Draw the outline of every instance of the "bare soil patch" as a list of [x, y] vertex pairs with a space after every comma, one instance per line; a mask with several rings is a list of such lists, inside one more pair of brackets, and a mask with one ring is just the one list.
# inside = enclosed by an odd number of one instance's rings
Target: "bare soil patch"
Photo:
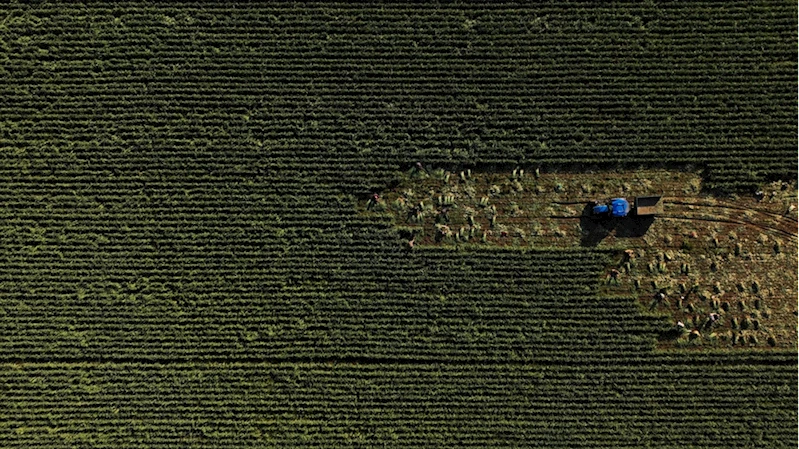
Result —
[[[369, 199], [363, 206], [363, 213], [391, 213], [410, 251], [421, 245], [482, 245], [541, 248], [586, 246], [618, 250], [619, 258], [608, 270], [601, 289], [608, 294], [630, 294], [639, 297], [643, 309], [668, 316], [674, 326], [660, 338], [659, 348], [726, 348], [747, 349], [794, 348], [797, 344], [797, 195], [796, 183], [775, 182], [762, 187], [762, 195], [718, 197], [703, 192], [700, 173], [690, 171], [649, 170], [587, 173], [543, 173], [519, 168], [509, 173], [453, 172], [415, 167], [408, 172], [398, 186]], [[656, 216], [597, 220], [591, 216], [590, 202], [625, 197], [632, 203], [635, 196], [659, 195], [663, 197]]]

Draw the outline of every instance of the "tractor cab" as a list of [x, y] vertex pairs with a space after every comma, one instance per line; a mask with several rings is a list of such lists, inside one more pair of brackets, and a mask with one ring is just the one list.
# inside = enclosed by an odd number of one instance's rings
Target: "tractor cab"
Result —
[[623, 217], [627, 216], [631, 209], [629, 203], [626, 199], [622, 198], [616, 198], [611, 201], [611, 215], [614, 217]]

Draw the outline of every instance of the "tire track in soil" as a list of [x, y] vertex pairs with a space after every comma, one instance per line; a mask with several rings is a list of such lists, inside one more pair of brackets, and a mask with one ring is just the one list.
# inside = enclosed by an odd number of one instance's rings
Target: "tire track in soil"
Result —
[[[676, 214], [659, 214], [659, 218], [691, 220], [725, 223], [751, 226], [766, 231], [780, 234], [793, 240], [797, 240], [797, 222], [795, 218], [760, 209], [724, 204], [706, 204], [670, 199], [663, 200], [664, 206], [672, 206]], [[754, 217], [746, 217], [749, 218], [760, 217], [762, 221], [758, 222], [750, 219], [736, 219], [725, 216], [714, 216], [710, 208], [721, 209], [737, 213], [741, 211], [753, 213]], [[692, 215], [698, 211], [690, 207], [701, 207], [704, 216]], [[776, 224], [768, 223], [776, 219]]]
[[766, 226], [747, 221], [742, 221], [727, 219], [719, 219], [703, 217], [697, 217], [686, 215], [681, 216], [679, 215], [670, 215], [662, 214], [657, 216], [658, 218], [691, 221], [701, 221], [723, 223], [731, 224], [748, 225], [767, 231], [775, 232], [785, 236], [793, 240], [797, 240], [797, 235], [780, 229], [778, 228]]
[[795, 223], [799, 222], [799, 217], [795, 217], [783, 214], [780, 214], [766, 210], [725, 204], [713, 204], [695, 203], [682, 200], [683, 197], [669, 197], [668, 201], [664, 200], [664, 204], [672, 204], [693, 206], [706, 207], [712, 207], [755, 212], [767, 215], [777, 219], [791, 221]]

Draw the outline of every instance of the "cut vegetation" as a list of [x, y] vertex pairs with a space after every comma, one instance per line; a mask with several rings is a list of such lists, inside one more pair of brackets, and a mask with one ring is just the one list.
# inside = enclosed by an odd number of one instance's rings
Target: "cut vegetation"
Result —
[[[660, 348], [726, 348], [747, 349], [791, 348], [797, 345], [796, 315], [797, 267], [797, 192], [795, 183], [776, 182], [764, 186], [752, 196], [718, 196], [703, 192], [700, 174], [687, 171], [648, 170], [583, 173], [542, 172], [541, 168], [517, 168], [509, 172], [485, 172], [468, 169], [453, 172], [426, 168], [420, 163], [405, 174], [397, 186], [368, 200], [364, 211], [390, 213], [409, 247], [480, 245], [520, 248], [593, 247], [619, 250], [617, 263], [607, 269], [603, 290], [608, 294], [636, 295], [645, 309], [668, 316], [672, 326], [660, 335]], [[598, 215], [591, 205], [624, 196], [636, 198], [631, 215], [621, 218]]]

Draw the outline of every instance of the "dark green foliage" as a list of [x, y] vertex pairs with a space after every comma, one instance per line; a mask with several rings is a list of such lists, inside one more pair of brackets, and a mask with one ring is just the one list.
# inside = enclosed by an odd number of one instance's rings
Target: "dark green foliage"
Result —
[[[503, 447], [594, 448], [682, 447], [690, 440], [693, 447], [718, 447], [719, 440], [732, 447], [781, 447], [797, 438], [796, 427], [783, 424], [796, 422], [796, 369], [794, 353], [775, 353], [769, 357], [708, 354], [668, 357], [651, 355], [635, 359], [609, 358], [599, 364], [537, 365], [492, 364], [482, 365], [391, 363], [361, 365], [345, 363], [201, 363], [161, 365], [77, 363], [65, 364], [0, 365], [0, 381], [5, 391], [13, 391], [13, 406], [1, 410], [0, 439], [4, 448], [92, 446], [136, 448], [163, 447], [380, 447], [498, 448]], [[41, 398], [46, 398], [48, 408], [42, 409]]]
[[599, 251], [448, 250], [408, 246], [408, 231], [397, 231], [382, 205], [362, 214], [370, 194], [398, 184], [402, 172], [423, 178], [444, 165], [470, 178], [469, 166], [541, 167], [632, 166], [666, 163], [706, 165], [710, 188], [736, 190], [772, 177], [796, 177], [796, 5], [734, 1], [705, 4], [472, 3], [260, 3], [194, 2], [180, 9], [167, 2], [11, 3], [1, 7], [0, 240], [0, 447], [615, 447], [783, 447], [796, 441], [796, 355], [777, 352], [662, 356], [652, 352], [656, 338], [669, 324], [640, 312], [633, 298], [601, 298], [597, 289], [610, 255]]

